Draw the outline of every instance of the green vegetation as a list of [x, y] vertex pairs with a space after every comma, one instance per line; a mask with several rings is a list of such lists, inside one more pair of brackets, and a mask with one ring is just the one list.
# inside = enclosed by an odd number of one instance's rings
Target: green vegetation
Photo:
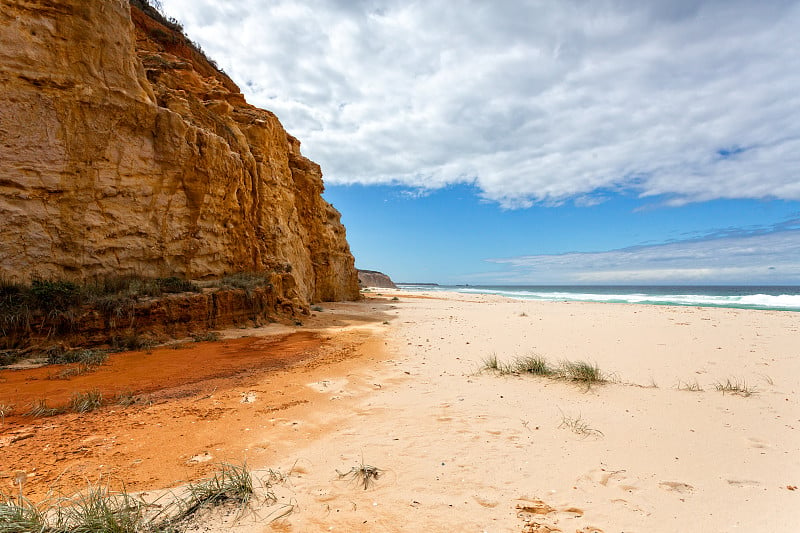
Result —
[[103, 401], [103, 397], [99, 390], [94, 390], [82, 393], [77, 392], [73, 394], [70, 400], [69, 406], [72, 411], [79, 413], [83, 413], [92, 411], [102, 407]]
[[597, 365], [582, 361], [564, 361], [554, 367], [543, 357], [535, 354], [516, 358], [512, 362], [504, 363], [498, 360], [495, 353], [483, 360], [483, 369], [495, 371], [501, 374], [531, 374], [587, 384], [588, 386], [599, 383], [603, 383], [608, 380]]
[[69, 531], [77, 533], [134, 533], [157, 530], [145, 518], [145, 504], [142, 500], [135, 498], [124, 492], [117, 493], [111, 492], [108, 486], [91, 487], [85, 494], [80, 494], [72, 500], [68, 506], [61, 507], [56, 514], [56, 523], [52, 529], [54, 531]]
[[210, 331], [203, 333], [190, 335], [194, 342], [211, 342], [220, 341], [221, 337], [220, 333], [215, 331]]
[[544, 357], [535, 354], [533, 355], [523, 356], [515, 361], [514, 366], [515, 371], [519, 373], [528, 373], [543, 376], [552, 376], [556, 374], [556, 370], [552, 368]]
[[126, 334], [113, 336], [111, 339], [111, 346], [114, 351], [132, 351], [149, 350], [158, 344], [154, 340], [135, 333]]
[[245, 464], [239, 465], [224, 463], [211, 478], [188, 485], [189, 498], [181, 515], [188, 516], [204, 506], [213, 506], [230, 501], [237, 503], [243, 507], [247, 505], [254, 493], [253, 479]]
[[25, 414], [30, 417], [34, 418], [55, 416], [64, 412], [64, 410], [60, 408], [50, 407], [47, 403], [47, 399], [42, 399], [34, 401], [30, 408]]
[[0, 278], [0, 337], [2, 341], [0, 348], [18, 348], [24, 336], [33, 330], [50, 335], [67, 332], [74, 328], [83, 307], [96, 309], [112, 322], [132, 310], [140, 299], [185, 292], [200, 292], [200, 287], [194, 283], [177, 277], [151, 278], [136, 276], [122, 276], [99, 279], [80, 283], [64, 280], [34, 280], [28, 285], [13, 282]]
[[575, 362], [567, 361], [562, 362], [557, 371], [559, 375], [565, 379], [588, 384], [601, 383], [606, 381], [606, 379], [596, 364], [592, 364], [582, 361]]
[[45, 522], [44, 514], [35, 506], [23, 498], [16, 501], [8, 496], [0, 495], [0, 531], [11, 533], [26, 533], [43, 532], [48, 531]]
[[[272, 288], [271, 276], [272, 272], [243, 272], [241, 273], [231, 274], [210, 283], [210, 286], [214, 287], [232, 289], [243, 289], [249, 294], [255, 289], [268, 286]], [[286, 269], [291, 270], [290, 266], [287, 266]]]
[[[124, 490], [112, 491], [108, 485], [90, 486], [87, 491], [68, 498], [50, 499], [35, 505], [23, 497], [21, 481], [19, 497], [13, 498], [0, 493], [0, 532], [5, 533], [174, 533], [180, 530], [180, 523], [202, 508], [232, 501], [239, 503], [242, 507], [246, 506], [254, 494], [252, 477], [246, 466], [223, 464], [212, 478], [189, 485], [186, 495], [164, 505], [149, 505], [143, 500], [129, 494]], [[292, 506], [284, 506], [276, 517], [271, 517], [270, 522], [286, 516], [292, 511]], [[267, 485], [267, 502], [274, 504], [277, 500], [270, 489], [272, 477]]]
[[104, 350], [96, 350], [83, 349], [64, 352], [60, 350], [52, 350], [47, 353], [48, 357], [47, 364], [67, 364], [78, 363], [87, 367], [96, 367], [102, 365], [106, 360], [109, 354]]

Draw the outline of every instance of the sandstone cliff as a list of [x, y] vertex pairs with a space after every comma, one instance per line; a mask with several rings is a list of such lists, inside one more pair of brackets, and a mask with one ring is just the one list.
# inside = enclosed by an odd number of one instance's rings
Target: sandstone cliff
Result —
[[377, 271], [358, 269], [358, 278], [359, 284], [363, 287], [392, 288], [396, 288], [395, 284], [388, 275]]
[[139, 1], [117, 0], [3, 0], [0, 21], [0, 276], [22, 281], [37, 277], [83, 279], [109, 275], [180, 276], [204, 280], [239, 271], [282, 271], [282, 295], [300, 302], [358, 298], [357, 275], [338, 212], [320, 197], [323, 185], [319, 166], [300, 155], [299, 142], [287, 134], [274, 114], [248, 105], [236, 85], [188, 42], [178, 29]]

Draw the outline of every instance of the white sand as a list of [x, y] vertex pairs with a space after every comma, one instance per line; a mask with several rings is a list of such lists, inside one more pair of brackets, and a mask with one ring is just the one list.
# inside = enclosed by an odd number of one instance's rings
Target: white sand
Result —
[[[386, 331], [384, 350], [363, 364], [308, 382], [319, 395], [318, 404], [285, 412], [286, 422], [297, 428], [295, 439], [268, 442], [276, 452], [273, 467], [292, 473], [286, 483], [274, 487], [281, 502], [295, 507], [286, 519], [267, 524], [282, 507], [263, 505], [234, 524], [227, 518], [219, 530], [478, 532], [562, 531], [567, 532], [800, 532], [800, 490], [789, 490], [800, 482], [800, 313], [609, 304], [523, 302], [488, 296], [433, 293], [434, 300], [383, 289], [383, 295], [400, 297]], [[554, 363], [564, 360], [595, 362], [614, 381], [590, 389], [554, 379], [478, 372], [485, 358], [494, 353], [501, 362], [534, 352]], [[368, 491], [336, 475], [363, 462], [384, 470]], [[749, 397], [718, 392], [714, 384], [729, 379], [743, 381], [757, 392]], [[566, 418], [587, 424], [582, 435], [563, 425]], [[699, 393], [676, 388], [687, 384], [700, 386]], [[270, 440], [269, 433], [253, 437]]]

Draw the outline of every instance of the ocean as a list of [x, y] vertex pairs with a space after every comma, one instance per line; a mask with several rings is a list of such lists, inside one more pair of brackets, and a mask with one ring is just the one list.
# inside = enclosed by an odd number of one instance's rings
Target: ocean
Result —
[[527, 300], [550, 301], [574, 301], [710, 307], [773, 310], [800, 311], [800, 286], [637, 286], [633, 285], [615, 286], [608, 285], [590, 286], [536, 286], [522, 285], [518, 286], [466, 285], [430, 285], [398, 284], [399, 288], [410, 290], [439, 291], [450, 291], [463, 293], [492, 294]]

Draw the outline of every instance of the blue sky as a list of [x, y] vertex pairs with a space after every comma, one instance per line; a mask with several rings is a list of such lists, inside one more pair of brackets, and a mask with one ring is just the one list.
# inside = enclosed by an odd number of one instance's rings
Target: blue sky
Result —
[[323, 166], [328, 199], [341, 211], [358, 267], [385, 271], [397, 280], [454, 283], [740, 283], [800, 284], [800, 11], [800, 1], [657, 1], [499, 0], [495, 2], [370, 0], [162, 0], [163, 11], [181, 20], [187, 32], [238, 83], [249, 102], [275, 112], [288, 131], [303, 141], [303, 153]]

